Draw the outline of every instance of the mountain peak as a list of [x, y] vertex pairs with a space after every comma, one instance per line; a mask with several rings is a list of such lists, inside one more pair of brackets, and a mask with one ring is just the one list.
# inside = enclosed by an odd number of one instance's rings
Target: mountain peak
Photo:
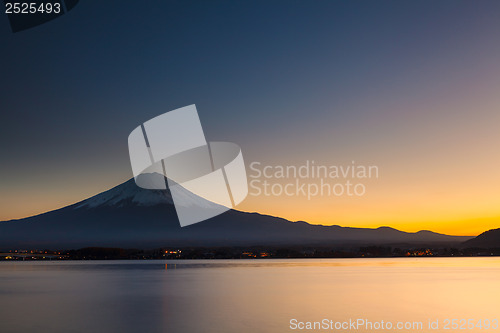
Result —
[[[125, 182], [106, 191], [80, 202], [75, 208], [93, 208], [105, 206], [122, 207], [126, 205], [145, 206], [151, 206], [167, 204], [173, 205], [173, 201], [169, 191], [167, 190], [158, 190], [144, 189], [136, 185], [136, 180], [133, 178]], [[139, 175], [141, 184], [157, 184], [161, 182], [165, 183], [166, 179], [162, 174], [155, 173]]]
[[[172, 196], [166, 185], [167, 179], [164, 175], [156, 173], [147, 173], [139, 175], [136, 180], [133, 178], [104, 192], [77, 203], [75, 209], [82, 208], [113, 207], [117, 208], [129, 206], [140, 206], [173, 205], [174, 203]], [[183, 207], [202, 206], [206, 208], [212, 208], [214, 204], [204, 199], [181, 187], [176, 191], [176, 200], [175, 204]], [[163, 186], [167, 189], [161, 190], [150, 188], [159, 188]], [[141, 184], [144, 188], [137, 185]]]
[[[166, 246], [244, 246], [269, 245], [290, 246], [305, 245], [349, 246], [413, 244], [420, 246], [431, 244], [458, 244], [472, 237], [459, 237], [428, 233], [407, 233], [388, 227], [372, 229], [311, 225], [305, 222], [293, 223], [284, 219], [276, 217], [230, 210], [211, 219], [185, 228], [179, 226], [176, 209], [180, 205], [187, 207], [203, 204], [199, 197], [186, 190], [175, 195], [175, 207], [169, 189], [159, 190], [144, 189], [136, 185], [136, 180], [130, 179], [114, 188], [72, 205], [56, 210], [27, 218], [0, 224], [0, 243], [2, 247], [21, 248], [51, 247], [56, 248], [73, 248], [91, 246], [104, 246], [148, 248]], [[147, 174], [148, 179], [138, 179], [140, 186], [155, 188], [160, 186], [150, 186], [165, 183], [165, 177], [160, 174]], [[208, 208], [213, 207], [211, 203], [207, 203]], [[148, 185], [145, 181], [153, 182]]]

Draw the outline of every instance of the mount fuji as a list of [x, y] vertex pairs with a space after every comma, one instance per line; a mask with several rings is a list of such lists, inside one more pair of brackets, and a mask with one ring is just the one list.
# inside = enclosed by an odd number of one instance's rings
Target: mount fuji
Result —
[[[315, 225], [304, 222], [292, 222], [278, 217], [231, 210], [208, 220], [182, 228], [180, 227], [172, 199], [168, 190], [153, 190], [143, 189], [137, 186], [133, 178], [111, 189], [66, 207], [23, 219], [0, 222], [0, 249], [66, 249], [92, 246], [150, 248], [169, 246], [181, 247], [186, 246], [258, 246], [317, 245], [338, 247], [345, 246], [374, 245], [431, 245], [455, 245], [473, 238], [465, 236], [450, 236], [427, 231], [409, 233], [386, 227], [373, 229]], [[194, 194], [187, 191], [179, 204], [188, 206], [193, 203]]]

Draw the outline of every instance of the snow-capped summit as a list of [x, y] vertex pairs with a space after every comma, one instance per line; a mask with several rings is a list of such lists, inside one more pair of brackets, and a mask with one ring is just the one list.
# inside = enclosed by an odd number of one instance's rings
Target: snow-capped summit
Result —
[[[166, 204], [173, 204], [172, 198], [168, 190], [157, 190], [145, 189], [138, 186], [133, 178], [119, 185], [97, 195], [83, 201], [74, 208], [94, 208], [102, 206], [106, 206], [123, 207], [124, 205], [151, 206]], [[150, 184], [161, 182], [165, 183], [166, 180], [163, 175], [155, 173], [153, 174], [148, 174], [140, 175], [141, 181], [152, 183]]]
[[[162, 190], [148, 189], [146, 188], [158, 188], [164, 186], [167, 188], [166, 184], [167, 180], [162, 174], [154, 173], [147, 173], [139, 175], [137, 180], [131, 179], [117, 186], [81, 202], [76, 205], [74, 209], [83, 208], [93, 208], [106, 206], [117, 207], [124, 207], [125, 205], [142, 206], [152, 206], [168, 204], [173, 205], [174, 203], [169, 189]], [[210, 202], [182, 188], [177, 191], [176, 204], [184, 207], [201, 206], [205, 208], [214, 208], [216, 204]], [[138, 186], [137, 183], [141, 184], [144, 188]]]

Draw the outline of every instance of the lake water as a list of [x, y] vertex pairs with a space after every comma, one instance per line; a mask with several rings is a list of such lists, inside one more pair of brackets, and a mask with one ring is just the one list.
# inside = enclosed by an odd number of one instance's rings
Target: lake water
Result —
[[[492, 320], [500, 318], [500, 258], [392, 258], [386, 259], [270, 260], [131, 261], [0, 262], [0, 332], [70, 333], [75, 332], [173, 332], [177, 333], [206, 332], [223, 333], [347, 331], [368, 332], [389, 331], [361, 326], [356, 330], [301, 330], [298, 323], [330, 321], [334, 324], [361, 319], [371, 323], [373, 328], [382, 321], [393, 325], [423, 322], [422, 328], [402, 329], [393, 326], [393, 332], [500, 332]], [[471, 319], [464, 329], [452, 330], [451, 319]], [[439, 321], [439, 330], [428, 329], [428, 321]], [[443, 328], [448, 318], [450, 322], [448, 331]]]

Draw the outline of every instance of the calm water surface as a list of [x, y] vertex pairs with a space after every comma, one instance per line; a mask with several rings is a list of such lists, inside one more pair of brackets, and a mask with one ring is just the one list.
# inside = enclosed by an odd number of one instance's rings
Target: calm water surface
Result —
[[[500, 329], [440, 330], [432, 331], [427, 328], [428, 319], [500, 319], [500, 258], [426, 258], [418, 259], [385, 259], [271, 260], [132, 261], [6, 262], [0, 262], [0, 333], [35, 332], [39, 333], [74, 332], [187, 332], [247, 333], [254, 332], [299, 332], [290, 328], [290, 319], [305, 322], [327, 319], [338, 321], [361, 318], [373, 322], [391, 322], [420, 321], [424, 323], [423, 330], [392, 330], [396, 332], [500, 332]], [[359, 328], [358, 332], [370, 331]]]

